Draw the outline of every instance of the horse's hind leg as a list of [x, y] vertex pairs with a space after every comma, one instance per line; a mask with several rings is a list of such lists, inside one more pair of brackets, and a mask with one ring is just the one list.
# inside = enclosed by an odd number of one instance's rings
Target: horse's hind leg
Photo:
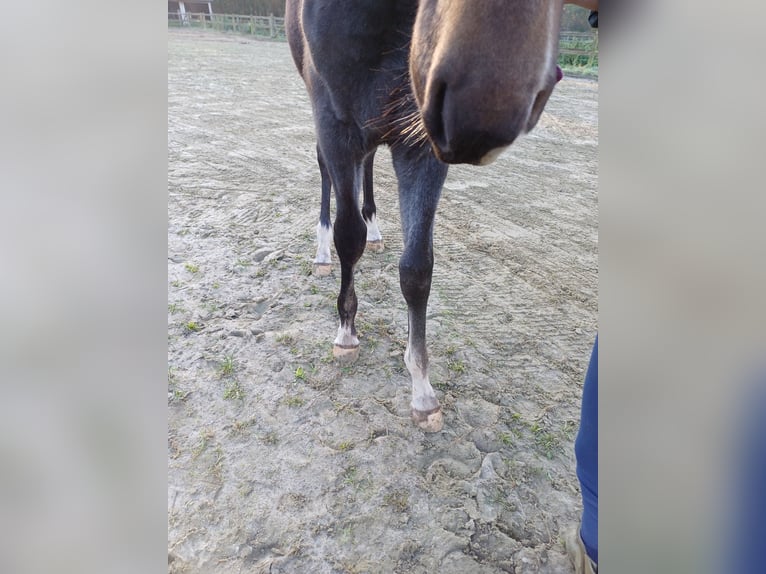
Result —
[[408, 306], [409, 331], [407, 348], [404, 359], [412, 378], [411, 415], [418, 426], [428, 432], [436, 432], [442, 429], [443, 419], [440, 406], [429, 380], [426, 341], [426, 313], [431, 284], [433, 265], [433, 251], [432, 242], [434, 218], [440, 194], [447, 172], [447, 166], [434, 158], [433, 154], [404, 148], [392, 148], [394, 166], [398, 179], [404, 248], [399, 265], [401, 290]]
[[373, 188], [373, 168], [375, 153], [375, 149], [364, 159], [364, 179], [363, 183], [364, 199], [362, 210], [363, 217], [367, 226], [367, 249], [374, 252], [382, 252], [385, 248], [378, 224], [374, 199]]
[[333, 238], [330, 219], [330, 203], [331, 179], [318, 144], [317, 146], [317, 159], [320, 171], [321, 179], [321, 197], [320, 218], [316, 228], [317, 238], [317, 250], [316, 257], [314, 261], [314, 274], [321, 276], [327, 276], [331, 271], [331, 257], [330, 248]]

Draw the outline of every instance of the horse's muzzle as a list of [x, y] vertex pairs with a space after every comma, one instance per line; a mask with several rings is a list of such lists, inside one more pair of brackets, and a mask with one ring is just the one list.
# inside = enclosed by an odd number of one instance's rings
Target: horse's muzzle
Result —
[[434, 79], [429, 87], [428, 96], [422, 111], [423, 121], [435, 154], [443, 162], [452, 164], [465, 163], [479, 165], [490, 163], [502, 149], [510, 145], [518, 136], [531, 130], [536, 124], [557, 80], [553, 74], [549, 86], [530, 97], [516, 93], [509, 93], [500, 98], [491, 99], [478, 87], [473, 86], [452, 88], [448, 83]]

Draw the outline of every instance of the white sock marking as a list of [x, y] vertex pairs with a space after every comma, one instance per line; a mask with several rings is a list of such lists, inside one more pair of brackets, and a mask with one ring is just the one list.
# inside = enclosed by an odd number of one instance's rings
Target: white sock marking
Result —
[[376, 214], [373, 214], [370, 221], [365, 220], [367, 227], [367, 242], [378, 241], [382, 241], [382, 236], [378, 224]]
[[350, 328], [340, 325], [338, 329], [338, 333], [334, 342], [334, 344], [344, 347], [354, 347], [359, 346], [359, 341], [357, 337], [351, 333]]
[[330, 264], [331, 262], [330, 248], [333, 238], [332, 227], [325, 227], [319, 222], [316, 229], [317, 237], [317, 251], [315, 261], [318, 264]]
[[421, 411], [429, 411], [439, 406], [439, 404], [429, 380], [429, 376], [427, 370], [422, 367], [422, 362], [411, 356], [410, 349], [409, 344], [404, 356], [405, 363], [412, 377], [412, 395], [411, 408]]

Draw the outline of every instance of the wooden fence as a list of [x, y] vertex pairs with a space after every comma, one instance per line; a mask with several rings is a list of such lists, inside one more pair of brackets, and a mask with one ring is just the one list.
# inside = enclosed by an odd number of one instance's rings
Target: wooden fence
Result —
[[578, 60], [580, 65], [591, 67], [597, 63], [598, 55], [598, 34], [596, 29], [591, 31], [581, 32], [561, 31], [559, 37], [559, 49], [560, 59], [565, 58], [569, 60]]
[[221, 31], [227, 31], [282, 40], [286, 39], [284, 19], [271, 16], [193, 13], [168, 12], [168, 25], [200, 28]]
[[[168, 12], [168, 26], [181, 26], [192, 27], [239, 33], [260, 37], [282, 40], [286, 40], [284, 18], [265, 16], [222, 14]], [[580, 65], [591, 66], [597, 63], [598, 51], [598, 37], [597, 30], [586, 32], [560, 32], [560, 55], [571, 60], [577, 60]]]

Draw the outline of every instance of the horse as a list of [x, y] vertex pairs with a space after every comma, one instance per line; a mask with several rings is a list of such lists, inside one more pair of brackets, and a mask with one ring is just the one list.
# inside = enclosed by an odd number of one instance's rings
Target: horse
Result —
[[[399, 261], [400, 287], [408, 309], [408, 339], [404, 360], [412, 379], [411, 417], [424, 432], [439, 432], [443, 426], [441, 407], [429, 380], [429, 359], [426, 346], [426, 309], [432, 281], [434, 218], [449, 164], [488, 165], [520, 135], [529, 132], [536, 124], [561, 73], [556, 63], [562, 0], [286, 0], [285, 31], [293, 59], [309, 93], [315, 124], [322, 195], [315, 264], [320, 275], [330, 267], [330, 240], [334, 241], [341, 268], [341, 283], [337, 303], [339, 325], [332, 352], [340, 360], [356, 360], [360, 349], [355, 326], [357, 299], [354, 287], [354, 268], [367, 246], [382, 247], [372, 188], [372, 169], [376, 148], [388, 145], [397, 179], [404, 248]], [[336, 218], [331, 231], [329, 205], [331, 189], [336, 199]], [[363, 206], [359, 208], [359, 190], [363, 190]]]

